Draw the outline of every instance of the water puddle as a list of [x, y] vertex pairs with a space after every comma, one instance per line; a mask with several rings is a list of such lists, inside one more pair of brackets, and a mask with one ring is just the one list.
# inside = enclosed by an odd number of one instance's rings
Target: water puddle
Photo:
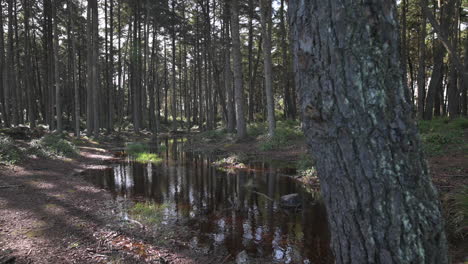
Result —
[[[148, 223], [158, 225], [172, 224], [186, 227], [193, 231], [189, 243], [198, 247], [208, 247], [210, 251], [215, 252], [217, 248], [222, 248], [233, 256], [244, 250], [252, 257], [265, 259], [270, 263], [333, 263], [329, 244], [330, 240], [324, 206], [308, 191], [300, 183], [284, 175], [294, 173], [293, 169], [276, 166], [274, 161], [264, 162], [258, 160], [251, 164], [247, 164], [249, 169], [226, 172], [212, 165], [215, 159], [205, 155], [184, 150], [185, 139], [173, 139], [163, 141], [162, 162], [145, 164], [134, 162], [129, 159], [125, 162], [114, 164], [112, 169], [101, 171], [90, 171], [85, 177], [98, 186], [112, 192], [117, 199], [129, 199], [135, 203], [124, 216]], [[282, 202], [281, 196], [296, 194], [293, 200]], [[303, 206], [295, 207], [295, 202], [299, 199]], [[291, 207], [285, 207], [286, 203], [292, 203]]]

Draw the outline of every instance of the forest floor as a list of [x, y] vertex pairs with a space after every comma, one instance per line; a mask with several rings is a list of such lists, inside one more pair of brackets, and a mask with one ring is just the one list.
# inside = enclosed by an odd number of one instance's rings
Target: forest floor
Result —
[[[73, 158], [50, 158], [31, 156], [14, 165], [0, 165], [0, 263], [14, 257], [16, 263], [207, 263], [229, 263], [233, 256], [214, 256], [192, 249], [176, 238], [184, 235], [175, 233], [170, 234], [163, 232], [156, 234], [135, 223], [123, 221], [117, 214], [115, 209], [119, 206], [109, 193], [96, 187], [79, 175], [84, 170], [105, 168], [116, 159], [113, 151], [124, 143], [120, 137], [104, 139], [98, 143], [90, 140], [78, 143], [79, 155]], [[428, 160], [434, 182], [439, 190], [452, 243], [451, 254], [457, 264], [467, 260], [468, 241], [459, 232], [454, 236], [450, 226], [455, 213], [452, 209], [453, 193], [457, 192], [459, 188], [468, 186], [468, 129], [464, 129], [457, 140], [441, 140], [443, 147], [432, 147]], [[255, 138], [242, 142], [236, 142], [232, 137], [224, 135], [216, 138], [190, 134], [191, 148], [196, 151], [220, 154], [227, 157], [231, 154], [253, 156], [262, 155], [274, 160], [297, 162], [307, 156], [304, 138], [294, 138], [277, 148], [266, 148], [261, 139]], [[15, 140], [15, 144], [21, 146], [29, 143], [22, 140]], [[130, 140], [137, 141], [148, 139], [147, 135]], [[467, 235], [466, 230], [462, 230], [462, 234]], [[430, 139], [434, 132], [431, 128]]]
[[[79, 146], [79, 156], [72, 159], [66, 158], [46, 158], [30, 157], [15, 165], [0, 165], [0, 263], [208, 263], [223, 263], [225, 256], [213, 257], [190, 249], [180, 242], [171, 238], [164, 233], [153, 234], [136, 223], [126, 222], [114, 212], [118, 206], [109, 193], [94, 186], [79, 176], [83, 170], [106, 168], [115, 158], [112, 152], [105, 150], [115, 148], [114, 144], [102, 143], [98, 145], [86, 144]], [[27, 144], [22, 141], [15, 141], [20, 145]], [[179, 234], [171, 234], [173, 238]]]

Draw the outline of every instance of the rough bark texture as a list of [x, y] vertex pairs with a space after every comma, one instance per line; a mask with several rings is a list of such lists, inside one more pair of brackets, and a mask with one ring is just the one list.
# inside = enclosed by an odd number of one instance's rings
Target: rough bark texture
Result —
[[397, 15], [394, 1], [376, 0], [364, 2], [347, 0], [341, 1], [294, 0], [289, 2], [290, 20], [294, 46], [294, 61], [297, 88], [300, 94], [305, 134], [310, 148], [314, 153], [321, 182], [322, 192], [327, 208], [332, 236], [332, 246], [338, 263], [447, 263], [447, 246], [437, 194], [431, 182], [415, 123], [411, 117], [412, 107], [409, 101], [408, 90], [402, 80], [399, 46]]

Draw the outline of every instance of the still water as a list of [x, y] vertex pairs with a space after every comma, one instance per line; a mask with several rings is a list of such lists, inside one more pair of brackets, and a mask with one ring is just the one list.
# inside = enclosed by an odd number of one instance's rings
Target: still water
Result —
[[[295, 173], [293, 169], [284, 168], [275, 161], [257, 161], [247, 164], [247, 169], [226, 172], [211, 165], [216, 159], [211, 156], [184, 150], [184, 146], [189, 143], [183, 139], [165, 139], [159, 144], [165, 146], [165, 150], [159, 154], [164, 158], [160, 164], [142, 164], [129, 160], [113, 165], [111, 170], [98, 174], [93, 173], [86, 177], [95, 184], [112, 192], [116, 198], [122, 198], [140, 202], [152, 203], [161, 208], [162, 218], [161, 224], [175, 223], [189, 226], [195, 232], [190, 242], [215, 248], [222, 247], [233, 256], [244, 250], [252, 257], [264, 259], [269, 263], [333, 263], [329, 246], [330, 240], [324, 206], [298, 182], [284, 174]], [[280, 205], [280, 197], [297, 192], [301, 198], [303, 207], [288, 210]]]

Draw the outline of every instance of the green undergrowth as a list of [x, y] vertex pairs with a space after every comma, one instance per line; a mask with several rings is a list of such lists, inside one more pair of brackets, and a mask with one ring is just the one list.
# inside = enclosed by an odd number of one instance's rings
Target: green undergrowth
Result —
[[274, 136], [272, 137], [268, 136], [268, 132], [265, 126], [265, 130], [261, 131], [260, 127], [256, 126], [250, 128], [251, 134], [257, 134], [261, 132], [259, 148], [263, 151], [267, 151], [280, 149], [290, 145], [295, 141], [304, 137], [299, 121], [286, 120], [288, 121], [278, 121]]
[[315, 163], [310, 154], [302, 154], [296, 164], [297, 172], [298, 172], [298, 176], [304, 177], [317, 178], [317, 173], [315, 167]]
[[163, 220], [164, 214], [164, 210], [169, 206], [165, 204], [159, 204], [151, 203], [145, 202], [147, 203], [136, 203], [129, 211], [129, 213], [133, 218], [146, 224], [158, 224]]
[[[133, 157], [136, 162], [143, 163], [159, 163], [163, 161], [163, 160], [158, 153], [152, 153], [148, 144], [140, 143], [129, 143], [126, 147], [126, 152], [132, 157]], [[157, 151], [165, 151], [166, 146], [160, 146]]]
[[229, 140], [234, 138], [234, 135], [228, 133], [226, 129], [222, 128], [217, 129], [205, 131], [200, 133], [195, 137], [198, 139], [200, 139], [204, 141], [220, 141]]
[[465, 134], [468, 128], [468, 118], [459, 118], [452, 120], [445, 118], [437, 118], [429, 121], [423, 120], [419, 121], [418, 125], [421, 135], [423, 141], [424, 149], [427, 155], [434, 156], [442, 155], [448, 152], [459, 151], [468, 152], [468, 143], [466, 139]]
[[40, 139], [31, 141], [30, 145], [31, 145], [30, 153], [35, 154], [40, 156], [51, 157], [49, 156], [66, 157], [71, 158], [77, 156], [78, 152], [76, 145], [64, 134], [48, 134]]
[[15, 145], [13, 140], [9, 137], [4, 135], [0, 135], [0, 163], [7, 164], [15, 164], [21, 161], [25, 156], [24, 150]]

